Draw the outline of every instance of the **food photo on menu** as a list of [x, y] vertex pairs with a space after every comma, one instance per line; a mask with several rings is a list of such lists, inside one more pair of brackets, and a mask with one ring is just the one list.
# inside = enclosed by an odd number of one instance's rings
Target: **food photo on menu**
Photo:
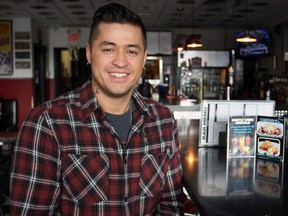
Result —
[[257, 121], [257, 126], [256, 131], [257, 135], [256, 148], [256, 156], [272, 159], [283, 161], [284, 157], [284, 118], [282, 117], [276, 117], [258, 116]]

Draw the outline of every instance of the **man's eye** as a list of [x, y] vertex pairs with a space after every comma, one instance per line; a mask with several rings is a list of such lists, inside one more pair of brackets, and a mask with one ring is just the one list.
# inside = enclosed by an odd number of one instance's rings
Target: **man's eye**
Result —
[[137, 55], [139, 53], [137, 51], [133, 50], [129, 50], [128, 53], [130, 55]]
[[102, 52], [104, 52], [108, 53], [114, 51], [110, 48], [106, 48], [102, 50], [104, 51]]

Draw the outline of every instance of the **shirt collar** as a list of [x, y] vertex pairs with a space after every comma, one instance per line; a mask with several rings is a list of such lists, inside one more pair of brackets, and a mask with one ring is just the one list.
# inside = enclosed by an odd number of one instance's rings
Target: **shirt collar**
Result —
[[[91, 80], [86, 81], [80, 89], [79, 95], [80, 93], [80, 97], [82, 108], [82, 115], [83, 119], [85, 119], [89, 117], [94, 111], [99, 110], [99, 112], [103, 112], [97, 100], [93, 91]], [[139, 92], [135, 89], [133, 91], [132, 98], [134, 99], [134, 103], [137, 110], [138, 108], [142, 114], [143, 113], [146, 116], [150, 116], [149, 107], [148, 103], [147, 102]]]

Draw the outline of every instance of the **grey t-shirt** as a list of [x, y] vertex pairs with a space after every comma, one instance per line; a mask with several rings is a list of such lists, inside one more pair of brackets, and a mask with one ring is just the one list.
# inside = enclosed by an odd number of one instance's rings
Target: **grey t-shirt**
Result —
[[126, 113], [118, 115], [109, 113], [105, 113], [106, 115], [106, 117], [112, 126], [114, 127], [120, 138], [122, 143], [126, 143], [127, 141], [128, 136], [130, 128], [132, 121], [133, 114], [134, 108], [134, 103], [132, 102], [129, 109]]

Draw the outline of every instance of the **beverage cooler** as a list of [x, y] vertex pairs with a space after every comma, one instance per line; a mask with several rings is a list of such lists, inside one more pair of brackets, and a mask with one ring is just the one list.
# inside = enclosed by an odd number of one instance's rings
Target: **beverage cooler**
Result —
[[178, 92], [181, 97], [192, 99], [196, 99], [198, 103], [205, 99], [222, 99], [226, 98], [226, 90], [227, 86], [235, 84], [233, 82], [234, 75], [233, 58], [234, 58], [230, 51], [187, 51], [183, 52], [178, 52], [178, 77], [179, 81]]

